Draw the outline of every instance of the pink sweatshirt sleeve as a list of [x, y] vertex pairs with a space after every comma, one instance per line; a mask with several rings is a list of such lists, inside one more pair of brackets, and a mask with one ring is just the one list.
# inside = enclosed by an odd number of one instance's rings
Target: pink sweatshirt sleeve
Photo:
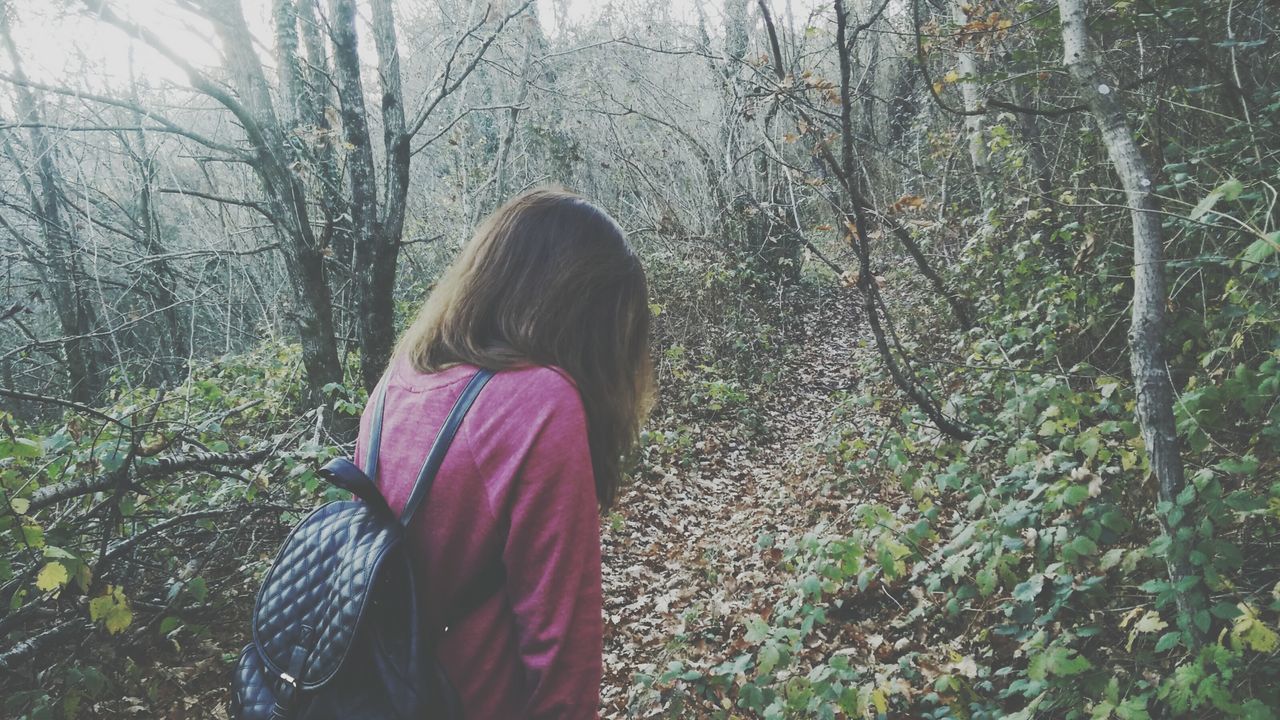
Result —
[[503, 551], [507, 598], [515, 616], [519, 651], [525, 671], [529, 701], [524, 716], [533, 719], [573, 720], [598, 717], [603, 627], [602, 619], [600, 526], [584, 409], [574, 384], [555, 370], [543, 369], [532, 387], [526, 387], [520, 399], [538, 409], [523, 418], [534, 425], [521, 428], [530, 443], [508, 489], [509, 530]]

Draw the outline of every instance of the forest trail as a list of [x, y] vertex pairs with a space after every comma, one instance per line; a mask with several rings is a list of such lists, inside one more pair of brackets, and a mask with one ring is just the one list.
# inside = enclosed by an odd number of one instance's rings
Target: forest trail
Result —
[[820, 482], [804, 468], [805, 450], [821, 440], [830, 425], [833, 392], [856, 388], [854, 365], [862, 326], [850, 298], [842, 294], [807, 317], [807, 337], [783, 364], [782, 377], [774, 397], [755, 410], [760, 414], [759, 430], [749, 438], [734, 437], [732, 422], [709, 422], [697, 427], [685, 456], [686, 465], [663, 466], [626, 490], [603, 527], [605, 640], [602, 716], [606, 718], [652, 717], [668, 705], [634, 676], [658, 676], [678, 657], [689, 667], [706, 668], [719, 664], [745, 647], [741, 623], [752, 614], [768, 614], [791, 578], [777, 567], [778, 550], [789, 538], [812, 527], [801, 500], [821, 491]]
[[[255, 596], [287, 533], [316, 505], [345, 496], [315, 471], [353, 448], [346, 427], [384, 367], [402, 321], [482, 244], [562, 242], [561, 224], [479, 222], [528, 188], [569, 188], [617, 223], [643, 270], [662, 401], [647, 425], [630, 479], [601, 521], [605, 624], [602, 716], [633, 719], [1163, 717], [1280, 720], [1280, 131], [1280, 32], [1272, 0], [829, 2], [689, 2], [483, 2], [375, 0], [156, 2], [7, 0], [0, 15], [0, 141], [0, 425], [0, 720], [224, 720], [233, 666], [249, 639]], [[563, 317], [538, 318], [555, 340], [529, 338], [531, 355], [568, 366], [557, 321], [600, 323], [611, 303], [565, 298], [539, 279]]]

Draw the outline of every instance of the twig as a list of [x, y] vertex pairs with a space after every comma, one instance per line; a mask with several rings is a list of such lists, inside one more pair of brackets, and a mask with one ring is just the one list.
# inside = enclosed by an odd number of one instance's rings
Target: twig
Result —
[[41, 395], [0, 387], [0, 395], [10, 397], [15, 399], [56, 405], [68, 408], [83, 414], [91, 416], [127, 429], [127, 425], [120, 420], [98, 410], [76, 402], [59, 398]]
[[[139, 479], [160, 477], [186, 470], [218, 465], [245, 466], [253, 465], [264, 459], [272, 452], [273, 448], [264, 448], [256, 451], [232, 453], [197, 452], [179, 456], [164, 458], [153, 464], [141, 465], [135, 469]], [[31, 494], [29, 512], [34, 512], [67, 499], [107, 489], [113, 486], [116, 480], [111, 472], [99, 476], [80, 478], [42, 487]]]
[[74, 630], [90, 630], [93, 626], [82, 619], [76, 618], [62, 623], [40, 634], [19, 642], [4, 653], [0, 653], [0, 670], [12, 671], [25, 663], [28, 658], [64, 635]]

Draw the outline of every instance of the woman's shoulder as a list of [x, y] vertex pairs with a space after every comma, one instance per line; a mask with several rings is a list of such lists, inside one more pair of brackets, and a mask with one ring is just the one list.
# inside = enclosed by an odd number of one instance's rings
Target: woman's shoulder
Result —
[[497, 372], [477, 398], [462, 432], [480, 470], [497, 478], [510, 474], [497, 468], [542, 464], [569, 451], [575, 452], [586, 447], [587, 425], [584, 407], [573, 378], [560, 368], [545, 366], [522, 366]]
[[525, 365], [501, 370], [496, 373], [492, 381], [514, 388], [519, 388], [531, 393], [542, 393], [558, 396], [568, 395], [578, 397], [577, 384], [569, 373], [559, 367], [550, 365]]
[[555, 365], [522, 365], [498, 371], [489, 382], [490, 386], [502, 388], [509, 392], [524, 396], [543, 396], [549, 400], [566, 397], [578, 398], [577, 385], [570, 374]]
[[476, 407], [481, 410], [481, 415], [493, 419], [511, 431], [530, 430], [547, 423], [581, 422], [585, 415], [577, 384], [567, 372], [555, 366], [528, 365], [504, 369], [495, 374], [477, 400]]
[[[498, 370], [487, 385], [488, 390], [481, 397], [517, 398], [522, 401], [527, 400], [529, 395], [540, 395], [547, 399], [564, 398], [578, 398], [577, 384], [569, 374], [559, 367], [547, 365], [524, 365]], [[469, 379], [479, 369], [474, 365], [464, 363], [450, 366], [444, 369], [429, 373], [418, 371], [407, 359], [397, 358], [392, 361], [389, 375], [393, 383], [413, 392], [431, 391], [450, 386], [456, 386]]]

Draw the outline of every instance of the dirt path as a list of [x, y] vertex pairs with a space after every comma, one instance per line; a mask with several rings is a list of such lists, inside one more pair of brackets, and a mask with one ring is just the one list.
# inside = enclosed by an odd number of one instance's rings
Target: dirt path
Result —
[[855, 381], [849, 360], [857, 342], [854, 317], [848, 305], [831, 305], [810, 320], [808, 342], [786, 362], [783, 376], [791, 387], [761, 409], [764, 430], [751, 437], [735, 436], [733, 423], [712, 423], [689, 429], [695, 444], [684, 453], [686, 465], [661, 466], [620, 498], [617, 513], [604, 524], [604, 583], [606, 627], [603, 715], [607, 718], [660, 717], [669, 702], [634, 679], [636, 675], [657, 676], [679, 657], [691, 668], [706, 669], [734, 656], [742, 637], [741, 623], [749, 614], [767, 612], [784, 589], [786, 576], [776, 571], [773, 554], [758, 543], [767, 534], [777, 546], [808, 527], [808, 518], [797, 498], [815, 491], [803, 466], [804, 450], [823, 437], [829, 425], [833, 391], [852, 388]]
[[[619, 498], [618, 511], [606, 520], [603, 534], [606, 628], [603, 718], [698, 717], [696, 710], [672, 711], [671, 700], [635, 681], [636, 674], [657, 676], [678, 658], [690, 668], [706, 670], [742, 652], [742, 622], [752, 614], [767, 614], [792, 578], [778, 569], [774, 553], [757, 545], [762, 534], [774, 537], [776, 546], [814, 527], [814, 499], [822, 483], [804, 463], [805, 451], [830, 428], [831, 393], [855, 384], [849, 357], [858, 352], [856, 315], [849, 306], [832, 304], [809, 317], [809, 341], [785, 362], [783, 376], [790, 386], [767, 403], [757, 400], [761, 428], [754, 433], [729, 420], [693, 423], [680, 417], [691, 445], [650, 462], [653, 471]], [[94, 707], [94, 716], [133, 715], [170, 718], [226, 720], [227, 656], [234, 657], [242, 644], [256, 582], [246, 582], [212, 623], [214, 639], [152, 646], [135, 693]]]

